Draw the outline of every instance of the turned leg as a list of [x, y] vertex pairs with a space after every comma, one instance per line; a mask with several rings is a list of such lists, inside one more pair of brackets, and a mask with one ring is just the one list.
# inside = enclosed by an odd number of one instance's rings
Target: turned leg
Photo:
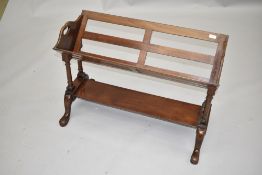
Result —
[[204, 128], [198, 127], [196, 131], [196, 137], [194, 150], [191, 157], [191, 160], [190, 160], [192, 164], [197, 164], [199, 160], [200, 151], [203, 140], [206, 132], [206, 128]]
[[201, 146], [206, 133], [209, 119], [211, 108], [212, 104], [211, 103], [216, 90], [216, 86], [209, 86], [208, 89], [206, 99], [202, 106], [202, 108], [200, 112], [200, 118], [199, 123], [197, 127], [196, 132], [195, 146], [190, 160], [192, 164], [197, 164], [199, 160]]
[[63, 61], [65, 62], [67, 77], [67, 85], [68, 83], [64, 97], [64, 102], [65, 112], [61, 119], [59, 121], [60, 126], [62, 127], [66, 126], [69, 121], [70, 118], [71, 106], [72, 103], [75, 98], [73, 94], [74, 87], [72, 79], [71, 69], [70, 65], [71, 55], [65, 54], [63, 52], [62, 57]]

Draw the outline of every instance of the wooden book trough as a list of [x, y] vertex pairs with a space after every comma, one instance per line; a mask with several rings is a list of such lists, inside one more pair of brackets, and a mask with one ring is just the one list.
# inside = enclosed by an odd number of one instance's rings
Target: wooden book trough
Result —
[[[228, 39], [227, 35], [186, 28], [146, 21], [111, 15], [89, 11], [82, 11], [81, 15], [74, 21], [67, 22], [61, 29], [58, 41], [53, 50], [59, 51], [62, 55], [62, 59], [65, 63], [68, 83], [65, 93], [64, 98], [65, 113], [59, 122], [62, 127], [67, 125], [70, 117], [71, 105], [76, 98], [79, 98], [113, 107], [144, 114], [153, 117], [191, 127], [196, 128], [196, 137], [194, 150], [191, 159], [191, 163], [196, 164], [198, 163], [201, 145], [207, 129], [211, 107], [211, 102], [219, 83], [224, 57]], [[84, 73], [82, 63], [84, 61], [119, 68], [161, 78], [172, 80], [207, 89], [207, 95], [205, 100], [202, 105], [197, 105], [166, 98], [111, 85], [89, 79], [88, 75]], [[151, 66], [145, 64], [147, 52], [155, 53], [212, 65], [212, 71], [209, 79], [193, 75]], [[215, 55], [210, 55], [173, 48], [149, 43], [153, 32], [159, 32], [169, 34], [217, 43], [217, 46]], [[133, 62], [81, 51], [83, 39], [121, 46], [140, 50], [139, 56], [137, 62]], [[87, 20], [91, 20], [143, 29], [145, 30], [143, 41], [139, 41], [86, 31]], [[72, 57], [78, 61], [78, 73], [76, 79], [72, 79], [70, 64]]]

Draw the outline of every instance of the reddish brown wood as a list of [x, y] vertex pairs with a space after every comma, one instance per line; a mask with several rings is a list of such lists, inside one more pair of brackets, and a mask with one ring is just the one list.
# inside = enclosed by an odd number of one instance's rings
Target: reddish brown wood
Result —
[[146, 32], [145, 34], [145, 38], [144, 42], [127, 39], [117, 37], [108, 35], [100, 34], [92, 32], [85, 32], [83, 36], [84, 40], [85, 39], [102, 42], [116, 45], [123, 46], [131, 48], [138, 49], [145, 52], [149, 52], [156, 53], [164, 55], [176, 57], [204, 63], [210, 64], [212, 65], [214, 60], [214, 56], [184, 50], [162, 46], [154, 44], [150, 44], [146, 39], [150, 39], [146, 37], [151, 37], [152, 33], [151, 34]]
[[65, 63], [66, 67], [67, 79], [67, 84], [68, 84], [65, 92], [64, 99], [64, 104], [65, 112], [63, 116], [62, 117], [59, 122], [61, 127], [67, 126], [65, 125], [69, 122], [71, 110], [71, 105], [74, 99], [73, 94], [74, 87], [72, 79], [71, 70], [70, 65], [71, 55], [66, 54], [62, 54], [62, 58]]
[[[197, 164], [199, 160], [200, 149], [207, 129], [212, 103], [213, 97], [219, 84], [228, 39], [227, 35], [204, 31], [169, 25], [141, 20], [88, 11], [83, 11], [77, 20], [68, 22], [61, 28], [58, 41], [54, 49], [62, 53], [62, 58], [66, 66], [67, 82], [67, 86], [64, 98], [65, 113], [60, 120], [60, 126], [66, 126], [70, 118], [71, 106], [72, 102], [78, 97], [94, 102], [130, 111], [136, 112], [172, 122], [196, 128], [196, 137], [194, 150], [191, 157], [191, 163]], [[83, 70], [82, 61], [86, 61], [90, 62], [119, 68], [162, 78], [173, 80], [184, 83], [205, 88], [207, 89], [207, 95], [205, 100], [201, 106], [170, 99], [119, 87], [114, 86], [90, 80], [88, 76]], [[212, 71], [209, 79], [198, 76], [146, 65], [145, 64], [147, 52], [151, 52], [208, 64], [213, 65]], [[176, 35], [218, 43], [217, 49], [215, 55], [210, 55], [178, 49], [159, 45], [151, 44], [150, 40], [154, 31]], [[137, 62], [131, 62], [116, 58], [109, 57], [81, 51], [82, 43], [83, 39], [92, 40], [141, 50]], [[138, 41], [85, 31], [88, 19], [145, 29], [143, 41]], [[78, 73], [76, 78], [73, 82], [71, 71], [70, 62], [73, 57], [78, 60]]]
[[76, 97], [75, 95], [79, 88], [82, 83], [86, 80], [88, 80], [88, 76], [84, 73], [79, 72], [78, 76], [74, 81], [73, 83], [72, 79], [72, 75], [71, 72], [70, 61], [72, 58], [72, 56], [68, 54], [64, 53], [62, 55], [63, 62], [64, 61], [66, 66], [67, 82], [68, 85], [67, 86], [64, 97], [64, 102], [65, 112], [61, 119], [59, 121], [60, 126], [64, 127], [65, 126], [68, 124], [70, 117], [71, 109], [71, 105], [73, 101], [74, 101]]
[[[82, 47], [82, 40], [83, 34], [85, 30], [85, 25], [86, 27], [87, 21], [88, 19], [86, 15], [80, 15], [83, 16], [80, 27], [79, 26], [79, 30], [76, 40], [74, 47], [74, 50], [72, 51], [76, 52], [80, 51], [80, 50]], [[78, 60], [78, 76], [85, 77], [87, 76], [83, 71], [82, 61], [80, 60]]]
[[81, 60], [91, 62], [93, 63], [105, 65], [119, 68], [136, 72], [142, 73], [144, 74], [166, 79], [175, 80], [180, 82], [189, 84], [201, 87], [206, 87], [210, 84], [208, 79], [203, 77], [188, 74], [175, 71], [168, 70], [160, 68], [150, 66], [146, 65], [142, 66], [137, 66], [137, 64], [132, 62], [114, 58], [99, 55], [90, 53], [82, 52], [80, 52], [82, 56]]
[[201, 106], [196, 105], [178, 101], [158, 96], [140, 92], [128, 89], [110, 85], [92, 80], [88, 80], [83, 83], [79, 89], [76, 94], [77, 97], [98, 103], [117, 108], [123, 109], [129, 111], [136, 112], [148, 115], [157, 118], [193, 127], [197, 126], [199, 118], [199, 113]]
[[77, 19], [76, 21], [68, 21], [61, 29], [59, 34], [59, 38], [54, 48], [52, 49], [59, 50], [73, 51], [73, 50], [75, 46], [78, 42], [76, 42], [76, 41], [78, 34], [80, 26], [82, 22], [83, 17], [81, 14]]
[[221, 73], [224, 60], [224, 58], [226, 50], [228, 40], [229, 36], [225, 35], [220, 35], [219, 41], [218, 44], [217, 51], [216, 49], [215, 61], [211, 74], [210, 78], [210, 82], [211, 82], [218, 85], [219, 83]]
[[[147, 54], [148, 47], [146, 47], [146, 48], [145, 50], [141, 50], [139, 55], [137, 63], [139, 64], [137, 65], [144, 65], [145, 63], [146, 58]], [[143, 40], [143, 43], [147, 45], [148, 46], [149, 43], [150, 45], [150, 42], [152, 34], [152, 30], [146, 29], [145, 32]]]
[[197, 164], [199, 160], [200, 151], [203, 140], [206, 133], [206, 128], [197, 127], [196, 131], [196, 135], [195, 144], [194, 150], [191, 157], [191, 160], [190, 160], [192, 164]]
[[82, 22], [81, 20], [81, 25], [79, 29], [78, 36], [77, 34], [76, 42], [74, 46], [74, 52], [76, 52], [80, 51], [80, 50], [82, 46], [82, 39], [85, 29], [87, 22], [88, 19], [86, 15], [82, 15], [83, 17]]
[[[142, 20], [124, 17], [95, 12], [83, 10], [82, 14], [87, 15], [89, 19], [106, 22], [116, 24], [133, 27], [145, 29], [150, 29], [154, 31], [176, 35], [188, 37], [213, 42], [217, 42], [219, 34], [211, 32], [204, 31], [193, 29], [176, 26], [164, 24]], [[216, 37], [216, 39], [210, 38], [209, 35], [211, 34], [218, 37]]]

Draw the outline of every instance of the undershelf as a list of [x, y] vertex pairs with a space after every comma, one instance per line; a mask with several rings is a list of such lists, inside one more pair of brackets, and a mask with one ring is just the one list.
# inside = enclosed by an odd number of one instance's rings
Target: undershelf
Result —
[[149, 94], [132, 90], [111, 85], [99, 82], [92, 80], [84, 80], [81, 84], [77, 89], [75, 93], [76, 97], [77, 97], [93, 102], [125, 110], [133, 112], [137, 112], [145, 115], [163, 120], [169, 121], [192, 127], [196, 127], [198, 123], [199, 114], [201, 109], [201, 106], [171, 99]]

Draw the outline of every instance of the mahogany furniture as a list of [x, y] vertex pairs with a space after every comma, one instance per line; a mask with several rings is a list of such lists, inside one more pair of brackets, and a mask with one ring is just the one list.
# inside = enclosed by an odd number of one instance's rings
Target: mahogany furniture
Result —
[[[67, 76], [67, 85], [64, 98], [65, 113], [59, 122], [62, 127], [66, 126], [70, 118], [71, 105], [74, 100], [78, 98], [130, 111], [141, 113], [149, 116], [195, 128], [196, 128], [196, 135], [195, 146], [191, 158], [191, 163], [197, 164], [199, 159], [200, 150], [204, 137], [206, 133], [212, 104], [211, 102], [219, 83], [224, 57], [228, 39], [227, 35], [175, 26], [140, 20], [83, 10], [80, 16], [74, 21], [67, 22], [61, 29], [58, 41], [53, 49], [60, 52], [65, 63]], [[82, 63], [84, 61], [129, 70], [148, 75], [172, 80], [207, 89], [207, 95], [205, 100], [202, 105], [197, 105], [166, 98], [157, 96], [107, 84], [90, 79], [88, 75], [84, 73]], [[194, 75], [168, 70], [147, 65], [145, 63], [147, 52], [156, 53], [194, 61], [212, 65], [212, 71], [209, 79]], [[218, 43], [215, 55], [210, 55], [194, 52], [153, 44], [149, 42], [154, 31]], [[140, 50], [140, 54], [136, 63], [82, 51], [82, 39], [91, 40], [116, 45], [132, 48]], [[85, 31], [88, 20], [92, 20], [144, 29], [145, 30], [143, 41], [139, 41]], [[73, 81], [71, 73], [70, 62], [72, 58], [78, 60], [78, 72], [77, 76]]]

